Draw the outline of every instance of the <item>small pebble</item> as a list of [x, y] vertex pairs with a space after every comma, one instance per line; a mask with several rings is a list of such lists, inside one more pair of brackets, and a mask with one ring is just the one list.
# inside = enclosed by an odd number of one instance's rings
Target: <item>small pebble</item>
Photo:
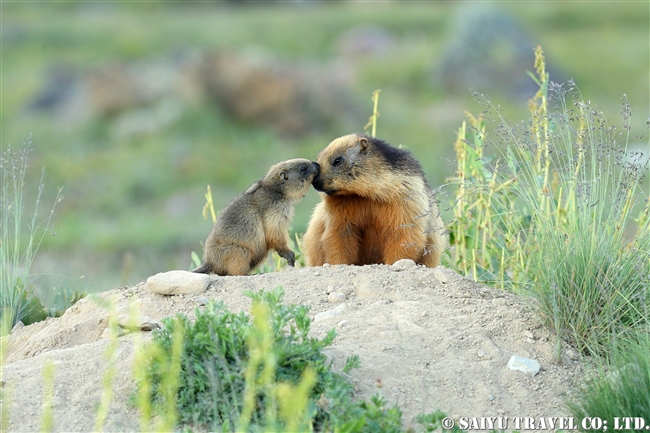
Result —
[[347, 300], [347, 298], [345, 294], [340, 292], [331, 292], [328, 296], [328, 301], [332, 303], [339, 303], [343, 302]]
[[207, 305], [208, 299], [204, 297], [200, 297], [196, 299], [196, 302], [201, 306]]
[[439, 268], [435, 268], [433, 272], [434, 273], [434, 277], [440, 282], [444, 284], [448, 283], [450, 281], [445, 272], [443, 271]]
[[316, 323], [320, 322], [339, 316], [343, 314], [342, 310], [335, 309], [319, 313], [314, 317], [314, 322]]
[[402, 259], [397, 261], [391, 266], [391, 270], [396, 271], [400, 271], [416, 267], [416, 263], [413, 260], [409, 259]]
[[539, 371], [541, 367], [539, 363], [535, 360], [518, 356], [514, 354], [510, 359], [508, 363], [508, 369], [513, 370], [520, 371], [526, 373], [530, 373], [536, 375]]
[[22, 321], [18, 321], [11, 330], [10, 333], [12, 333], [21, 329], [25, 327], [24, 323]]
[[352, 293], [353, 289], [352, 287], [339, 287], [337, 291], [343, 293], [347, 296], [348, 296]]

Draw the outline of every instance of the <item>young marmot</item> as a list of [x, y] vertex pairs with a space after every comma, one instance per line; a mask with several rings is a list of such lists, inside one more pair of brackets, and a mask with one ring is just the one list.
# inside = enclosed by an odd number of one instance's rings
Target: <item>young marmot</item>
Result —
[[314, 178], [319, 172], [318, 164], [306, 159], [293, 159], [273, 165], [264, 178], [256, 182], [243, 193], [231, 201], [220, 214], [205, 243], [204, 263], [192, 272], [203, 273], [215, 273], [219, 275], [246, 275], [265, 259], [270, 249], [274, 250], [293, 267], [295, 263], [295, 255], [289, 246], [288, 229], [293, 216], [295, 203], [304, 197], [311, 185]]
[[312, 183], [321, 193], [322, 201], [315, 208], [303, 241], [307, 266], [319, 266], [325, 263], [334, 264], [392, 264], [400, 259], [407, 258], [431, 268], [437, 266], [447, 243], [446, 232], [430, 187], [427, 182], [420, 164], [408, 151], [396, 148], [380, 140], [365, 135], [351, 134], [335, 140], [319, 153], [318, 161], [321, 170]]

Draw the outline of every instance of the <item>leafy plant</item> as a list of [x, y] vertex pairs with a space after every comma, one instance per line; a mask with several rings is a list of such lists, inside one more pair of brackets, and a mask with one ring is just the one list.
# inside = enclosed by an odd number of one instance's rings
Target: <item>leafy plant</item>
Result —
[[[299, 385], [307, 368], [316, 375], [308, 396], [310, 403], [306, 407], [315, 424], [327, 423], [329, 417], [325, 409], [315, 403], [320, 397], [341, 399], [350, 397], [353, 388], [340, 374], [333, 372], [322, 349], [330, 345], [335, 337], [333, 329], [321, 341], [308, 336], [310, 325], [307, 306], [281, 305], [282, 289], [278, 288], [270, 292], [248, 293], [255, 305], [264, 305], [268, 310], [268, 329], [264, 332], [260, 330], [264, 322], [263, 317], [252, 322], [247, 313], [230, 313], [222, 302], [209, 302], [203, 310], [196, 310], [196, 320], [192, 324], [184, 314], [165, 319], [163, 328], [155, 332], [153, 342], [167, 355], [173, 344], [173, 330], [180, 325], [185, 331], [177, 406], [179, 421], [188, 424], [208, 425], [215, 429], [231, 430], [247, 419], [252, 429], [270, 422], [285, 426], [287, 422], [268, 417], [276, 410], [269, 403], [275, 399], [273, 389], [279, 384]], [[155, 360], [147, 367], [154, 401], [160, 401], [161, 363]], [[256, 374], [266, 371], [261, 380]], [[259, 338], [266, 342], [261, 345]]]
[[50, 317], [59, 317], [69, 308], [82, 299], [87, 296], [87, 292], [78, 292], [74, 291], [68, 287], [58, 287], [54, 289], [55, 294], [54, 295], [52, 307], [47, 310], [47, 315]]

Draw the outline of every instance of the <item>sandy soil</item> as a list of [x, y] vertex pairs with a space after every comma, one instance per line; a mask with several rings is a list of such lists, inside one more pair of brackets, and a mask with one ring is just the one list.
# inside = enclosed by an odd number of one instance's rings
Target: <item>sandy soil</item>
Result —
[[[194, 309], [211, 299], [223, 300], [233, 311], [249, 310], [251, 300], [242, 294], [244, 290], [270, 289], [281, 285], [285, 291], [284, 302], [311, 306], [313, 336], [321, 337], [334, 326], [339, 334], [328, 351], [338, 369], [348, 355], [357, 354], [361, 360], [361, 368], [353, 371], [352, 375], [359, 397], [367, 398], [378, 391], [403, 410], [405, 426], [409, 425], [416, 414], [439, 409], [454, 417], [504, 416], [511, 417], [567, 416], [564, 401], [582, 375], [582, 367], [576, 352], [567, 347], [560, 363], [554, 362], [554, 336], [544, 329], [532, 307], [514, 295], [477, 284], [444, 268], [430, 269], [419, 267], [400, 269], [394, 266], [379, 265], [359, 266], [326, 266], [317, 268], [289, 269], [282, 272], [242, 277], [214, 277], [209, 289], [203, 294], [165, 296], [152, 293], [141, 284], [100, 294], [101, 299], [112, 299], [118, 312], [126, 313], [133, 301], [137, 301], [140, 313], [156, 320], [181, 312], [193, 316]], [[40, 424], [43, 401], [43, 367], [49, 358], [55, 363], [54, 431], [92, 431], [102, 391], [101, 378], [107, 363], [105, 353], [109, 340], [101, 337], [108, 323], [108, 311], [95, 300], [86, 297], [60, 317], [12, 331], [2, 382], [10, 395], [2, 404], [10, 406], [10, 431], [38, 431]], [[114, 395], [104, 431], [139, 431], [138, 413], [127, 402], [135, 386], [131, 375], [136, 334], [119, 338], [117, 372], [113, 387]], [[509, 370], [506, 363], [513, 354], [538, 360], [543, 369], [536, 375]], [[344, 303], [329, 302], [328, 293], [333, 291], [347, 293]]]

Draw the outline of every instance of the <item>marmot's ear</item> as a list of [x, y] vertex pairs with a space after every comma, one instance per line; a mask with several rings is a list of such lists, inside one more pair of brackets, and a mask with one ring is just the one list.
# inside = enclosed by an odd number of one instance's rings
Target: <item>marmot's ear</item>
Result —
[[279, 174], [280, 179], [285, 180], [285, 181], [288, 180], [288, 173], [286, 171], [282, 170]]
[[361, 153], [365, 153], [368, 147], [368, 141], [366, 137], [361, 137], [359, 140], [360, 151]]

